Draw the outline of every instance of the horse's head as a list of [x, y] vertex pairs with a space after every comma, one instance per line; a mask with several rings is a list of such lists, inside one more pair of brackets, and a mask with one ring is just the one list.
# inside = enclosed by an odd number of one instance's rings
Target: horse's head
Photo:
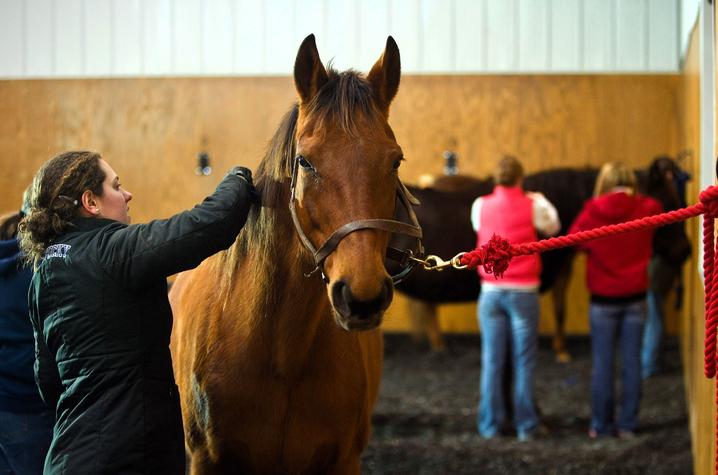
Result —
[[[653, 196], [660, 200], [666, 209], [675, 209], [685, 205], [685, 184], [690, 179], [690, 175], [680, 167], [679, 162], [668, 156], [662, 155], [655, 158], [651, 163], [648, 169], [645, 187], [645, 191], [648, 195]], [[641, 178], [639, 175], [639, 183]]]
[[399, 50], [393, 39], [388, 37], [385, 51], [365, 78], [354, 71], [338, 72], [324, 69], [312, 34], [300, 46], [294, 69], [294, 79], [299, 98], [298, 116], [296, 126], [296, 152], [293, 164], [293, 192], [292, 202], [295, 224], [306, 247], [314, 253], [318, 268], [324, 276], [337, 322], [346, 330], [363, 330], [378, 327], [393, 295], [393, 285], [384, 265], [389, 236], [389, 226], [377, 222], [393, 219], [398, 182], [398, 169], [403, 159], [402, 152], [387, 121], [389, 106], [398, 89], [400, 74]]

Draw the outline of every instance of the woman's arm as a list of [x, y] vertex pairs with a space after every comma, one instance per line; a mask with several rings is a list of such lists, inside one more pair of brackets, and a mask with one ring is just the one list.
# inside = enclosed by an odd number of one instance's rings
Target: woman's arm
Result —
[[561, 230], [561, 225], [557, 210], [554, 206], [542, 193], [536, 192], [527, 192], [526, 195], [533, 201], [532, 216], [532, 221], [535, 228], [541, 236], [554, 236]]
[[230, 172], [218, 186], [215, 192], [191, 210], [182, 212], [164, 220], [156, 220], [149, 223], [126, 226], [118, 223], [103, 232], [98, 247], [99, 259], [106, 271], [112, 276], [130, 287], [137, 288], [152, 278], [165, 277], [196, 266], [207, 257], [230, 246], [243, 226], [254, 199], [254, 192], [250, 174], [248, 178]]

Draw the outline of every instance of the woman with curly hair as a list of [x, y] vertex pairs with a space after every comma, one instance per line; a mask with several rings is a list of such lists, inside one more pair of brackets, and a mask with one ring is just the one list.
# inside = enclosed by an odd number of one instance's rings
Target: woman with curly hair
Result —
[[254, 195], [250, 170], [236, 166], [202, 204], [169, 218], [131, 226], [128, 204], [132, 198], [110, 165], [95, 152], [75, 151], [61, 154], [45, 163], [34, 178], [30, 213], [20, 223], [21, 246], [36, 269], [29, 292], [30, 316], [35, 333], [36, 351], [35, 371], [42, 398], [57, 411], [54, 435], [45, 463], [45, 473], [162, 473], [185, 474], [185, 460], [182, 421], [169, 348], [172, 316], [167, 297], [166, 276], [194, 267], [210, 255], [230, 246], [245, 222]]

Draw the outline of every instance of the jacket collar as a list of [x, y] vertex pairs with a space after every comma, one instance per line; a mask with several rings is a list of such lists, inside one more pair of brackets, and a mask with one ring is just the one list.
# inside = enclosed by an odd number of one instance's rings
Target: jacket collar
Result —
[[115, 223], [119, 222], [114, 220], [103, 218], [92, 218], [80, 217], [75, 219], [71, 221], [72, 226], [68, 232], [68, 233], [77, 232], [83, 232], [100, 228]]

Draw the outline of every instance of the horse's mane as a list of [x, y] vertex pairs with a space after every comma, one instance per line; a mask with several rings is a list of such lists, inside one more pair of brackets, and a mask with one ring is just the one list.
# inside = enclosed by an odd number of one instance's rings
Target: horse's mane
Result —
[[[248, 271], [252, 278], [261, 280], [271, 288], [276, 269], [276, 256], [287, 254], [286, 241], [277, 238], [291, 236], [294, 231], [288, 216], [289, 190], [292, 161], [295, 157], [297, 124], [299, 116], [299, 105], [295, 103], [284, 116], [268, 145], [264, 156], [255, 173], [255, 183], [262, 202], [261, 206], [253, 206], [243, 229], [233, 246], [219, 255], [218, 264], [222, 266], [225, 283], [222, 287], [229, 290], [240, 265], [250, 265], [254, 267]], [[315, 120], [315, 134], [332, 127], [339, 127], [344, 132], [352, 136], [357, 136], [356, 116], [361, 115], [371, 119], [377, 119], [381, 114], [376, 106], [371, 86], [360, 73], [350, 70], [339, 73], [329, 67], [328, 80], [304, 110], [305, 116]], [[254, 258], [248, 261], [244, 258], [251, 253]], [[302, 265], [298, 258], [297, 265]]]

